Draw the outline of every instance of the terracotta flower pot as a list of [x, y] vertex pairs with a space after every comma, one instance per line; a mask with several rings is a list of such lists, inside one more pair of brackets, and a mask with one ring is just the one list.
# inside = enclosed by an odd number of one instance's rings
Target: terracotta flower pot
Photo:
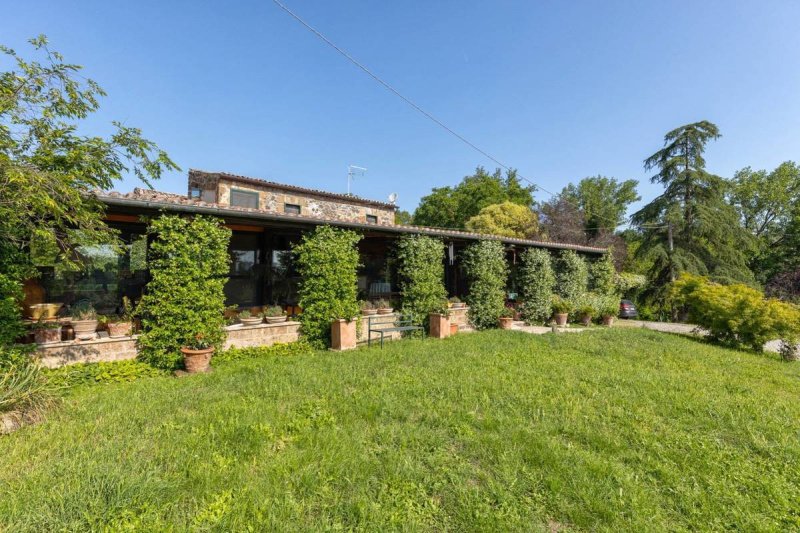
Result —
[[107, 325], [110, 338], [118, 338], [123, 337], [130, 336], [132, 331], [132, 322], [109, 322]]
[[72, 325], [74, 330], [75, 338], [81, 340], [89, 340], [97, 337], [96, 331], [98, 324], [98, 320], [73, 320]]
[[364, 309], [360, 312], [365, 316], [373, 316], [377, 314], [378, 310], [376, 309]]
[[383, 315], [387, 314], [391, 314], [393, 312], [393, 308], [379, 308], [377, 311], [377, 313]]
[[280, 323], [288, 321], [287, 320], [287, 316], [285, 315], [281, 315], [283, 316], [271, 317], [265, 317], [266, 322], [270, 324]]
[[198, 350], [182, 347], [181, 351], [183, 355], [186, 372], [190, 374], [207, 372], [210, 367], [210, 360], [214, 351], [213, 347]]
[[448, 337], [450, 335], [451, 327], [449, 317], [441, 313], [429, 313], [429, 335], [431, 338], [440, 339]]
[[581, 323], [585, 326], [587, 327], [591, 325], [592, 317], [591, 315], [583, 315], [581, 318]]
[[35, 342], [38, 344], [49, 344], [61, 341], [61, 327], [57, 328], [41, 329], [36, 329], [34, 333]]
[[452, 336], [458, 333], [458, 324], [454, 323], [450, 323], [450, 335]]
[[561, 327], [566, 326], [568, 318], [568, 313], [557, 313], [553, 316], [555, 316], [555, 320], [557, 325]]
[[602, 322], [604, 326], [609, 326], [609, 327], [613, 326], [614, 318], [616, 317], [608, 315], [606, 315], [602, 317]]
[[253, 326], [262, 323], [263, 319], [260, 317], [253, 317], [241, 318], [240, 316], [239, 321], [245, 326]]
[[501, 329], [509, 330], [512, 329], [513, 322], [513, 318], [511, 317], [500, 317], [499, 320], [499, 325]]

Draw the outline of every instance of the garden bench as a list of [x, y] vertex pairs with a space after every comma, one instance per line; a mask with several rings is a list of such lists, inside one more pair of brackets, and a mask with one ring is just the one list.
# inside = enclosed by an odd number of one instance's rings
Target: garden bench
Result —
[[368, 346], [371, 346], [373, 333], [380, 338], [380, 346], [383, 347], [384, 336], [388, 333], [421, 331], [424, 338], [424, 328], [414, 324], [411, 315], [376, 315], [368, 317]]

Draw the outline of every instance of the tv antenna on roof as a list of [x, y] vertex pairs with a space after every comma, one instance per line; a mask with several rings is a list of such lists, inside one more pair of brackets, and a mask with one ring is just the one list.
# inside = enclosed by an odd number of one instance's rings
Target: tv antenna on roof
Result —
[[355, 176], [359, 175], [363, 176], [367, 170], [366, 168], [354, 165], [348, 165], [347, 194], [350, 195], [351, 193], [351, 183]]

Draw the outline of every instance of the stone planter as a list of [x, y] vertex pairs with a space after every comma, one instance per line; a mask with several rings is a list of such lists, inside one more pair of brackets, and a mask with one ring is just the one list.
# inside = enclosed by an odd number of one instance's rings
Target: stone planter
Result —
[[393, 308], [380, 308], [378, 309], [377, 310], [377, 314], [383, 315], [390, 314], [393, 312]]
[[196, 350], [185, 347], [181, 347], [181, 351], [183, 355], [186, 372], [190, 374], [209, 372], [210, 367], [210, 360], [214, 351], [214, 347]]
[[96, 338], [97, 336], [96, 330], [98, 325], [98, 320], [74, 320], [71, 322], [74, 332], [75, 338], [79, 340], [90, 340]]
[[271, 317], [265, 317], [266, 322], [270, 324], [282, 323], [287, 321], [287, 316], [285, 315], [281, 315], [283, 316]]
[[580, 320], [583, 326], [587, 327], [591, 325], [592, 317], [591, 315], [583, 315]]
[[337, 351], [351, 350], [356, 348], [356, 326], [357, 322], [355, 319], [350, 321], [342, 319], [338, 319], [331, 322], [331, 349]]
[[458, 324], [456, 323], [450, 323], [450, 336], [456, 335], [458, 332]]
[[511, 317], [500, 317], [499, 319], [499, 323], [500, 329], [508, 330], [512, 329], [513, 322], [513, 318]]
[[429, 333], [431, 338], [436, 338], [440, 339], [448, 337], [450, 334], [450, 323], [449, 319], [446, 315], [438, 313], [431, 313], [429, 316]]
[[245, 318], [239, 318], [239, 321], [245, 326], [253, 326], [262, 323], [263, 319], [260, 317], [249, 317]]
[[107, 324], [109, 336], [112, 338], [118, 338], [130, 336], [132, 331], [132, 322], [110, 322]]
[[562, 327], [566, 326], [568, 318], [568, 313], [557, 313], [554, 315], [556, 323], [559, 327]]
[[606, 315], [602, 317], [602, 324], [609, 327], [613, 326], [614, 318], [616, 317], [608, 315]]
[[34, 330], [34, 336], [36, 344], [50, 344], [62, 341], [61, 340], [61, 328], [59, 327], [57, 328], [42, 328]]

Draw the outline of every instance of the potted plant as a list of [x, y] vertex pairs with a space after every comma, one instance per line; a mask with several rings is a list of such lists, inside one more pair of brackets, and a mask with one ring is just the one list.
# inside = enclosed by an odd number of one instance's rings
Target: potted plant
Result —
[[360, 307], [362, 315], [367, 316], [371, 316], [376, 314], [377, 310], [376, 305], [369, 301], [360, 301]]
[[48, 320], [39, 319], [33, 326], [35, 342], [38, 344], [49, 344], [61, 341], [61, 324], [56, 320], [46, 321]]
[[593, 294], [590, 293], [583, 296], [581, 303], [577, 306], [576, 313], [583, 326], [588, 327], [597, 313], [597, 303], [596, 305], [597, 297]]
[[96, 331], [99, 321], [95, 310], [92, 304], [84, 304], [74, 306], [72, 316], [73, 320], [71, 321], [76, 339], [81, 340], [90, 340], [96, 338]]
[[602, 325], [611, 327], [613, 325], [614, 319], [619, 312], [619, 298], [615, 295], [607, 295], [609, 296], [604, 296], [600, 299], [599, 310], [600, 315], [602, 318]]
[[252, 326], [260, 324], [262, 321], [262, 317], [259, 315], [254, 316], [249, 310], [244, 310], [238, 313], [238, 320], [245, 326]]
[[263, 314], [267, 322], [271, 324], [284, 322], [288, 319], [285, 310], [280, 306], [274, 305], [266, 308], [262, 314]]
[[379, 299], [375, 305], [377, 309], [377, 314], [392, 314], [393, 310], [391, 303], [383, 299]]
[[117, 338], [130, 336], [132, 331], [133, 315], [133, 311], [130, 299], [125, 295], [122, 300], [122, 313], [108, 320], [107, 325], [110, 338]]
[[429, 334], [431, 338], [446, 338], [452, 333], [451, 325], [449, 320], [450, 314], [449, 303], [447, 300], [443, 300], [440, 305], [431, 310], [428, 317]]
[[213, 344], [205, 338], [204, 334], [198, 333], [192, 337], [191, 341], [180, 349], [183, 355], [186, 372], [190, 374], [208, 372], [210, 365], [210, 360], [214, 350]]
[[515, 314], [514, 309], [505, 306], [499, 317], [499, 325], [501, 329], [512, 329], [513, 322]]
[[572, 304], [567, 300], [557, 295], [554, 295], [551, 305], [555, 320], [557, 325], [561, 327], [566, 326], [569, 314], [572, 310]]
[[452, 308], [457, 309], [461, 309], [465, 307], [465, 303], [461, 301], [461, 299], [456, 296], [453, 296], [448, 300], [452, 307]]

